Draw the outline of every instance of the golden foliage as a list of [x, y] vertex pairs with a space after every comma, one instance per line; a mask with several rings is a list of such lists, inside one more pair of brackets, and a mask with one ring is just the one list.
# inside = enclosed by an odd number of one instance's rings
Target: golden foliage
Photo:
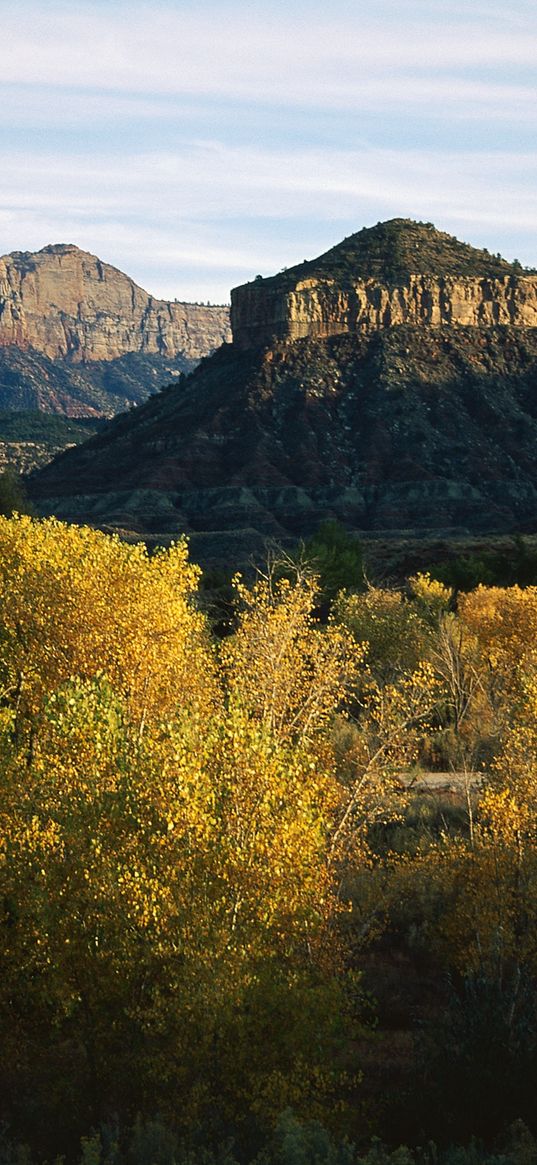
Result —
[[287, 579], [259, 578], [251, 591], [236, 577], [235, 588], [242, 609], [237, 634], [223, 647], [222, 656], [230, 699], [257, 720], [279, 739], [309, 739], [325, 727], [354, 679], [364, 651], [336, 625], [324, 629], [315, 623], [312, 610], [319, 591], [315, 579], [300, 576], [294, 585]]
[[534, 670], [537, 656], [537, 587], [521, 588], [517, 586], [506, 588], [480, 586], [474, 591], [459, 597], [459, 613], [463, 622], [478, 639], [487, 655], [491, 668], [497, 672], [513, 694], [517, 685], [517, 679], [523, 671]]
[[344, 591], [338, 596], [333, 609], [333, 621], [348, 630], [356, 641], [364, 644], [368, 668], [380, 684], [393, 682], [401, 673], [413, 670], [421, 660], [426, 659], [429, 651], [429, 628], [414, 604], [407, 601], [399, 591], [372, 587], [362, 594], [348, 594]]
[[[236, 578], [236, 627], [227, 640], [215, 647], [196, 603], [199, 571], [189, 563], [185, 542], [154, 554], [90, 530], [22, 517], [0, 520], [0, 1013], [11, 1072], [30, 1076], [37, 1056], [48, 1118], [62, 1112], [56, 1080], [87, 1099], [92, 1121], [116, 1108], [153, 1105], [181, 1114], [185, 1127], [204, 1120], [214, 1107], [227, 1122], [249, 1111], [265, 1122], [290, 1103], [312, 1114], [321, 1095], [328, 1096], [341, 1065], [332, 1048], [356, 980], [344, 966], [338, 926], [349, 885], [357, 891], [350, 926], [370, 936], [391, 901], [415, 895], [431, 950], [457, 972], [495, 975], [523, 966], [537, 975], [537, 656], [537, 588], [477, 589], [452, 610], [452, 594], [427, 576], [415, 576], [407, 595], [381, 588], [339, 596], [327, 627], [315, 618], [318, 584], [298, 571], [293, 582], [271, 570], [250, 588]], [[374, 850], [375, 838], [404, 815], [409, 768], [422, 759], [430, 736], [444, 732], [455, 738], [450, 759], [461, 774], [488, 757], [480, 796], [466, 783], [469, 830], [455, 839], [446, 832], [398, 858]]]
[[192, 606], [200, 571], [189, 563], [184, 541], [150, 557], [143, 543], [132, 546], [90, 529], [68, 526], [53, 519], [39, 523], [28, 517], [0, 518], [0, 601], [2, 613], [2, 632], [0, 640], [0, 684], [8, 690], [19, 710], [36, 714], [46, 696], [74, 674], [87, 680], [103, 672], [117, 692], [126, 698], [131, 717], [142, 727], [147, 718], [165, 716], [177, 708], [178, 695], [185, 709], [210, 705], [215, 686], [213, 662], [203, 617]]
[[[70, 1048], [97, 1108], [130, 1086], [142, 1100], [146, 1088], [165, 1095], [170, 1077], [181, 1096], [185, 1122], [200, 1119], [204, 1107], [230, 1091], [225, 1104], [250, 1103], [267, 1116], [273, 1105], [311, 1096], [327, 1083], [320, 1053], [335, 1023], [338, 955], [331, 925], [337, 907], [328, 857], [329, 840], [342, 799], [326, 730], [362, 655], [335, 627], [325, 634], [312, 618], [313, 584], [238, 587], [243, 608], [235, 637], [224, 645], [219, 661], [194, 603], [198, 571], [189, 565], [184, 543], [155, 555], [86, 529], [18, 519], [1, 525], [3, 624], [0, 658], [4, 678], [0, 890], [5, 905], [4, 940], [0, 956], [0, 1008], [19, 1032], [52, 1016], [55, 1036], [44, 1058]], [[268, 996], [284, 1014], [293, 1040], [281, 1041], [255, 1065], [244, 1048], [244, 1078], [229, 1088], [229, 1039], [256, 1041], [256, 1024], [266, 1022]], [[323, 1000], [327, 1011], [310, 1024], [304, 1011]], [[135, 1046], [136, 1083], [126, 1066]]]

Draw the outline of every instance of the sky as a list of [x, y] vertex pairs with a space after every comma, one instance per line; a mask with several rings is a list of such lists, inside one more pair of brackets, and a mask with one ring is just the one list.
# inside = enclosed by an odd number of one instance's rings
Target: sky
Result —
[[148, 291], [163, 298], [225, 303], [231, 287], [319, 254], [356, 230], [396, 216], [418, 219], [529, 266], [537, 266], [537, 0], [336, 0], [127, 0], [0, 0], [0, 254], [71, 242], [125, 271]]

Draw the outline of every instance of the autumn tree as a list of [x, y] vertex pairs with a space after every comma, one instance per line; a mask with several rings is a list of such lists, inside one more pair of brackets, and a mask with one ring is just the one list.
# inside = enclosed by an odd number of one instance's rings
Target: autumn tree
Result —
[[75, 674], [86, 680], [104, 673], [117, 693], [125, 698], [131, 721], [141, 733], [147, 720], [176, 712], [179, 699], [184, 712], [194, 713], [209, 708], [216, 691], [214, 669], [205, 621], [193, 603], [200, 571], [189, 563], [184, 541], [149, 556], [144, 544], [130, 545], [90, 529], [68, 526], [53, 519], [39, 522], [25, 516], [8, 520], [0, 517], [0, 596], [2, 627], [0, 643], [0, 685], [21, 717], [36, 715], [47, 695]]
[[496, 679], [500, 699], [502, 692], [511, 699], [517, 700], [520, 689], [520, 682], [526, 675], [534, 673], [537, 659], [537, 587], [522, 588], [518, 586], [506, 588], [480, 586], [475, 591], [460, 597], [459, 606], [460, 616], [464, 623], [477, 637], [487, 657], [489, 667]]
[[346, 628], [355, 640], [367, 645], [366, 654], [369, 673], [380, 686], [386, 683], [393, 683], [401, 674], [410, 672], [428, 656], [430, 644], [430, 627], [422, 612], [398, 590], [370, 586], [362, 593], [341, 593], [334, 604], [333, 617], [335, 623]]
[[[153, 1107], [180, 1114], [185, 1129], [203, 1121], [240, 1120], [247, 1110], [266, 1122], [289, 1102], [304, 1111], [329, 1089], [334, 1069], [325, 1065], [346, 1004], [332, 924], [338, 907], [328, 854], [342, 799], [327, 731], [330, 721], [362, 654], [338, 629], [322, 630], [313, 619], [314, 586], [310, 581], [238, 588], [242, 608], [235, 637], [225, 643], [218, 662], [194, 603], [197, 571], [189, 565], [184, 544], [153, 556], [92, 531], [19, 519], [0, 527], [4, 550], [2, 663], [4, 683], [0, 887], [4, 907], [0, 973], [0, 1008], [11, 1055], [4, 1062], [4, 1092], [16, 1112], [39, 1080], [40, 1118], [82, 1127], [114, 1111]], [[264, 1033], [274, 1015], [282, 1028], [267, 1046]]]
[[334, 835], [333, 843], [356, 845], [357, 839], [367, 848], [367, 835], [372, 824], [388, 820], [401, 814], [406, 801], [404, 774], [418, 760], [422, 741], [430, 732], [441, 693], [441, 685], [429, 660], [432, 640], [431, 629], [427, 620], [415, 605], [396, 591], [370, 587], [364, 594], [341, 594], [334, 605], [333, 620], [361, 643], [365, 654], [365, 664], [355, 689], [350, 728], [340, 725], [340, 766], [348, 790], [345, 808]]
[[271, 569], [249, 589], [239, 577], [234, 581], [240, 616], [237, 633], [221, 648], [229, 700], [255, 718], [280, 740], [307, 740], [319, 735], [341, 703], [357, 673], [358, 666], [363, 657], [363, 649], [337, 626], [321, 627], [314, 617], [314, 609], [319, 593], [318, 580], [307, 572], [298, 571], [294, 582]]

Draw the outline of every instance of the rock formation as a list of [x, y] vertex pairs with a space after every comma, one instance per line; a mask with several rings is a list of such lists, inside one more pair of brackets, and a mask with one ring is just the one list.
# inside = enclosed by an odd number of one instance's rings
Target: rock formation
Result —
[[33, 348], [53, 360], [64, 359], [74, 362], [112, 360], [131, 352], [172, 357], [182, 353], [194, 362], [230, 338], [228, 308], [164, 301], [153, 298], [117, 269], [75, 246], [62, 244], [47, 247], [35, 254], [18, 252], [0, 258], [0, 346], [13, 345], [22, 349]]
[[[266, 343], [275, 326], [274, 303], [289, 303], [303, 277], [302, 269], [252, 284], [234, 294], [234, 341], [201, 362], [182, 384], [156, 396], [131, 414], [118, 417], [89, 442], [59, 457], [30, 480], [31, 493], [42, 512], [164, 540], [186, 531], [191, 536], [193, 555], [203, 561], [235, 564], [260, 549], [267, 535], [285, 543], [312, 533], [323, 518], [334, 517], [359, 534], [388, 535], [403, 531], [421, 535], [530, 531], [537, 511], [537, 328], [521, 322], [498, 322], [483, 293], [485, 286], [513, 294], [533, 287], [533, 276], [424, 226], [397, 222], [355, 236], [308, 266], [319, 285], [333, 278], [331, 311], [315, 316], [314, 306], [322, 301], [318, 289], [302, 319], [305, 330], [321, 327], [332, 332], [290, 339], [291, 315], [280, 316], [284, 336]], [[346, 306], [352, 272], [352, 288], [375, 282], [390, 303], [417, 304], [406, 323], [393, 312], [390, 322], [378, 303], [364, 326], [351, 325]], [[425, 289], [457, 288], [458, 315], [440, 318], [432, 294], [428, 315], [423, 314]], [[411, 262], [430, 269], [405, 271]]]
[[229, 308], [163, 301], [151, 297], [120, 271], [72, 245], [55, 245], [34, 254], [19, 252], [0, 258], [0, 410], [31, 410], [73, 417], [106, 418], [147, 399], [149, 395], [182, 374], [192, 370], [199, 359], [230, 339]]
[[312, 262], [299, 265], [269, 279], [258, 279], [233, 290], [231, 316], [234, 343], [241, 347], [257, 347], [278, 341], [371, 331], [403, 324], [432, 327], [454, 325], [478, 327], [496, 325], [537, 327], [537, 274], [520, 274], [518, 266], [476, 250], [434, 230], [431, 224], [417, 224], [404, 220], [394, 220], [371, 230], [364, 230]]
[[356, 280], [350, 288], [340, 288], [334, 280], [300, 279], [292, 290], [253, 283], [234, 290], [232, 302], [232, 324], [234, 340], [240, 347], [256, 347], [280, 340], [294, 340], [308, 337], [323, 338], [344, 333], [351, 334], [404, 324], [435, 327], [454, 325], [480, 327], [500, 324], [532, 328], [537, 326], [537, 278], [512, 276], [493, 279], [457, 279], [409, 275], [405, 283], [392, 288], [371, 280]]

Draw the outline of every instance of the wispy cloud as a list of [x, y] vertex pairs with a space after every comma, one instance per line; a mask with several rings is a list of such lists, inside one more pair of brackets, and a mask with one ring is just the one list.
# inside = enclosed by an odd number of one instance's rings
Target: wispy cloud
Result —
[[[438, 226], [471, 235], [497, 249], [505, 237], [507, 203], [510, 230], [531, 232], [537, 216], [537, 160], [534, 154], [482, 152], [479, 156], [435, 151], [376, 150], [332, 151], [307, 149], [291, 153], [225, 147], [218, 143], [198, 143], [181, 156], [147, 153], [110, 158], [106, 156], [20, 155], [6, 158], [0, 182], [0, 230], [18, 246], [21, 232], [33, 240], [39, 231], [42, 245], [51, 240], [71, 239], [92, 250], [102, 249], [102, 257], [125, 267], [143, 283], [145, 264], [158, 264], [166, 274], [162, 282], [149, 290], [169, 293], [169, 268], [185, 275], [199, 267], [205, 288], [208, 267], [212, 270], [219, 299], [226, 296], [230, 284], [299, 259], [337, 241], [334, 222], [346, 219], [357, 229], [363, 222], [401, 214], [438, 221]], [[295, 237], [292, 253], [283, 253], [278, 241], [278, 225], [292, 220]], [[250, 229], [250, 246], [245, 245], [245, 223], [265, 224], [256, 236]], [[184, 286], [173, 291], [182, 298], [187, 292]]]
[[404, 0], [343, 0], [330, 13], [324, 0], [270, 0], [122, 0], [72, 0], [68, 3], [22, 0], [2, 12], [0, 132], [4, 139], [0, 175], [0, 250], [30, 248], [69, 239], [122, 267], [157, 294], [224, 299], [231, 284], [318, 252], [365, 223], [400, 214], [439, 221], [439, 226], [532, 263], [536, 261], [533, 234], [537, 209], [535, 63], [537, 56], [537, 12], [534, 1], [474, 0]]
[[208, 17], [204, 5], [141, 5], [96, 7], [89, 3], [71, 7], [24, 2], [4, 13], [0, 59], [3, 82], [20, 83], [21, 75], [32, 83], [136, 93], [219, 96], [223, 98], [305, 102], [308, 106], [329, 103], [343, 108], [361, 98], [368, 80], [389, 70], [395, 75], [411, 70], [414, 75], [429, 75], [439, 69], [457, 74], [465, 70], [517, 67], [533, 69], [537, 53], [537, 29], [475, 19], [469, 4], [465, 15], [454, 21], [446, 2], [443, 20], [407, 4], [387, 12], [382, 1], [375, 8], [357, 3], [352, 16], [330, 17], [325, 5], [299, 3], [273, 18], [267, 4], [260, 20], [258, 6], [224, 3]]
[[496, 207], [498, 218], [505, 218], [506, 207], [498, 204], [499, 194], [510, 202], [509, 213], [524, 205], [534, 217], [537, 210], [537, 155], [530, 152], [483, 151], [476, 153], [371, 148], [340, 150], [309, 148], [294, 151], [233, 147], [217, 142], [194, 142], [180, 154], [152, 152], [131, 153], [118, 156], [14, 153], [4, 159], [1, 176], [1, 202], [53, 209], [69, 205], [73, 212], [99, 214], [122, 210], [126, 217], [144, 210], [150, 200], [160, 200], [160, 218], [198, 214], [203, 218], [271, 215], [298, 218], [315, 207], [321, 210], [323, 197], [353, 198], [376, 195], [383, 200], [420, 197], [451, 206], [462, 204], [480, 214], [485, 207]]

